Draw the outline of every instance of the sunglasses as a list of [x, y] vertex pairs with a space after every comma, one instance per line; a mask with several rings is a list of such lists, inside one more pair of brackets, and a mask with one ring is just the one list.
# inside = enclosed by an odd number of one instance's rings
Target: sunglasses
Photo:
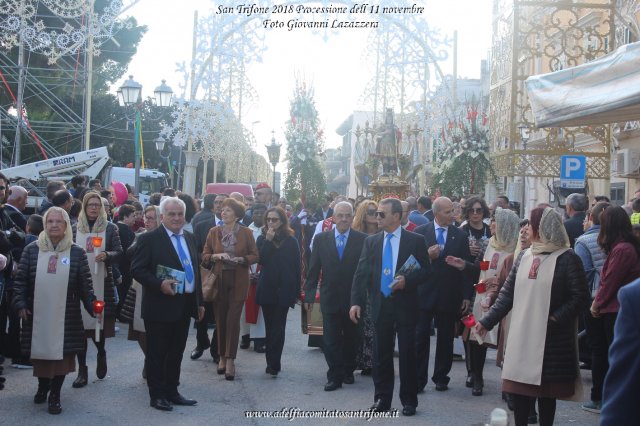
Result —
[[473, 208], [469, 210], [472, 212], [470, 213], [477, 214], [483, 213], [483, 208]]
[[384, 212], [380, 211], [376, 211], [375, 213], [376, 217], [378, 217], [384, 219], [385, 217], [386, 216]]
[[0, 186], [0, 191], [2, 191], [6, 189], [6, 186]]
[[279, 220], [281, 219], [277, 218], [268, 217], [267, 219], [266, 217], [266, 222], [279, 222]]
[[367, 216], [375, 216], [376, 214], [376, 210], [370, 209], [372, 210], [367, 210]]

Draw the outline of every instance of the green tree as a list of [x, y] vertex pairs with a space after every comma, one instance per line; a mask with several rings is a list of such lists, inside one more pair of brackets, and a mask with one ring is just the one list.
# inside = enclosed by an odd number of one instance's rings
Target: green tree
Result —
[[326, 191], [326, 181], [323, 171], [320, 154], [323, 149], [323, 132], [318, 129], [319, 121], [314, 99], [314, 92], [313, 87], [307, 88], [305, 84], [297, 83], [290, 109], [290, 119], [287, 123], [286, 133], [288, 170], [285, 185], [285, 192], [288, 199], [294, 202], [301, 201], [305, 204], [318, 204], [322, 199]]

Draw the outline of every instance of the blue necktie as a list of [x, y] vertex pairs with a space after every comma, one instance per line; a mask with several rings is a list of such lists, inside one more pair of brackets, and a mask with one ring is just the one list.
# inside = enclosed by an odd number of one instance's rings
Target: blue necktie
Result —
[[440, 247], [440, 258], [441, 256], [442, 258], [445, 245], [444, 232], [445, 228], [438, 228], [436, 229], [437, 233], [437, 243]]
[[382, 262], [381, 283], [381, 291], [385, 297], [388, 297], [392, 291], [389, 286], [393, 280], [394, 271], [393, 270], [393, 253], [391, 243], [391, 238], [395, 235], [388, 233], [386, 237], [386, 241], [385, 246], [383, 252]]
[[173, 234], [173, 236], [177, 242], [178, 253], [185, 272], [186, 281], [192, 283], [194, 278], [193, 269], [188, 257], [183, 248], [181, 242], [181, 235], [177, 234]]
[[336, 247], [339, 255], [339, 259], [342, 260], [343, 255], [345, 247], [345, 238], [346, 238], [344, 234], [340, 234], [337, 236], [337, 240]]

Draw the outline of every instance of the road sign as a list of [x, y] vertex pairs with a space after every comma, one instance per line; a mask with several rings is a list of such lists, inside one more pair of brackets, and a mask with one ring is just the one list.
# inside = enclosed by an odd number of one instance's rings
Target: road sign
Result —
[[582, 155], [565, 155], [561, 157], [560, 188], [585, 188], [586, 172], [586, 157]]

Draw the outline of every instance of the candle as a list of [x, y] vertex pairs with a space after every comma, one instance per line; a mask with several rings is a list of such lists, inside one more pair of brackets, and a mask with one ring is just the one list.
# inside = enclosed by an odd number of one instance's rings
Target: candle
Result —
[[480, 270], [483, 271], [487, 271], [489, 268], [490, 262], [486, 260], [482, 260], [481, 262], [480, 260]]
[[462, 318], [462, 321], [465, 326], [470, 329], [471, 334], [475, 337], [476, 341], [480, 344], [483, 344], [484, 342], [481, 336], [478, 335], [475, 330], [475, 327], [477, 323], [473, 314], [468, 314], [468, 315]]
[[477, 293], [480, 294], [485, 293], [486, 291], [486, 284], [484, 280], [483, 280], [478, 283], [474, 285], [474, 287]]
[[[97, 256], [102, 245], [103, 238], [99, 236], [96, 236], [91, 238], [92, 244], [94, 248], [94, 255]], [[97, 275], [98, 273], [98, 262], [94, 262], [94, 274]]]
[[95, 331], [95, 338], [96, 342], [100, 342], [100, 334], [102, 319], [102, 314], [104, 309], [105, 303], [106, 302], [102, 301], [97, 300], [93, 302], [93, 306], [94, 312], [97, 316], [96, 320]]

